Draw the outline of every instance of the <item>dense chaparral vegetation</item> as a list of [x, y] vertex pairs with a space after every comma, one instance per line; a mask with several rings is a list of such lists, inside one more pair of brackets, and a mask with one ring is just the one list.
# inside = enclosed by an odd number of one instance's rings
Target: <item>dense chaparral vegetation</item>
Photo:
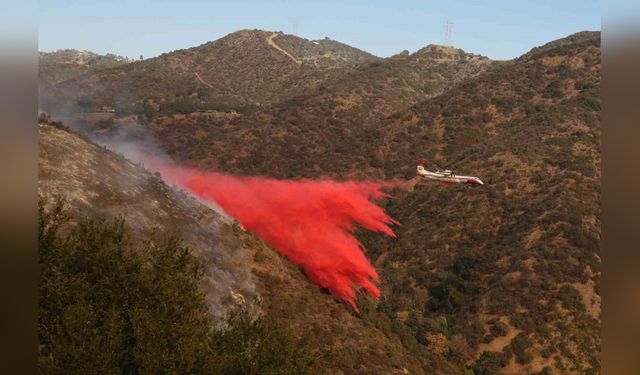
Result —
[[[63, 82], [56, 90], [87, 86], [72, 100], [89, 103], [72, 118], [88, 135], [118, 133], [135, 123], [150, 131], [161, 148], [177, 161], [204, 169], [287, 178], [328, 176], [336, 178], [413, 179], [416, 159], [452, 165], [461, 173], [477, 174], [487, 185], [474, 190], [463, 186], [420, 185], [393, 192], [394, 198], [383, 204], [392, 217], [403, 224], [395, 228], [397, 239], [362, 233], [360, 238], [381, 276], [381, 300], [360, 299], [361, 315], [355, 316], [330, 303], [329, 295], [298, 289], [296, 276], [282, 276], [282, 264], [255, 238], [248, 239], [268, 316], [292, 326], [298, 334], [311, 334], [310, 342], [332, 348], [333, 356], [321, 357], [311, 369], [332, 368], [351, 374], [409, 369], [417, 373], [600, 373], [600, 33], [584, 32], [543, 45], [512, 61], [496, 62], [447, 47], [429, 46], [417, 52], [380, 59], [330, 40], [318, 48], [297, 37], [281, 35], [273, 40], [299, 58], [308, 58], [298, 65], [263, 42], [272, 33], [245, 31], [203, 46]], [[187, 71], [203, 64], [202, 79], [221, 81], [229, 92], [199, 84]], [[280, 62], [277, 66], [251, 58], [240, 64], [233, 55], [253, 51]], [[126, 85], [134, 89], [124, 108], [114, 101], [113, 94]], [[93, 106], [115, 105], [115, 115], [92, 114]], [[244, 84], [231, 79], [247, 73]], [[190, 76], [184, 87], [176, 80]], [[167, 70], [183, 72], [168, 78]], [[226, 70], [218, 61], [230, 62]]]

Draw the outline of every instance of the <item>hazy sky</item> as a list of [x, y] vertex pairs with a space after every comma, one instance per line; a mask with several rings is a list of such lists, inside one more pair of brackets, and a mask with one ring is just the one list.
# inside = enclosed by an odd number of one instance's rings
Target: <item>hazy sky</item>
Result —
[[330, 38], [384, 57], [394, 54], [406, 49], [412, 52], [428, 44], [445, 44], [445, 19], [453, 23], [452, 44], [469, 52], [479, 53], [494, 59], [508, 59], [516, 57], [537, 46], [582, 30], [600, 30], [600, 3], [596, 0], [554, 0], [548, 1], [498, 0], [345, 0], [299, 1], [249, 0], [183, 0], [179, 1], [153, 0], [128, 1], [124, 0], [40, 0], [38, 17], [39, 29], [39, 51], [51, 51], [64, 48], [85, 49], [100, 53], [110, 52], [134, 58], [142, 55], [147, 58], [177, 49], [193, 47], [219, 38], [238, 29], [258, 29], [282, 31], [310, 39]]

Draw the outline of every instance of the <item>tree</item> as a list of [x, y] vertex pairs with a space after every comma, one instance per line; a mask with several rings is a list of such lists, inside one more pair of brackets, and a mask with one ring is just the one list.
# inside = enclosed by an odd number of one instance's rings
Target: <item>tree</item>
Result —
[[108, 221], [92, 218], [82, 218], [69, 229], [69, 217], [62, 200], [57, 200], [50, 211], [45, 211], [43, 200], [39, 206], [39, 247], [41, 274], [39, 301], [39, 359], [40, 371], [44, 373], [93, 373], [132, 372], [153, 373], [166, 372], [183, 373], [211, 367], [211, 354], [207, 343], [212, 323], [198, 285], [202, 272], [198, 264], [192, 261], [189, 250], [173, 237], [161, 243], [148, 241], [138, 247], [130, 245], [123, 220]]
[[227, 330], [216, 329], [200, 290], [202, 269], [179, 239], [171, 237], [163, 241], [146, 240], [138, 244], [132, 243], [124, 221], [119, 219], [110, 221], [88, 217], [72, 218], [60, 197], [50, 204], [41, 198], [39, 202], [39, 262], [40, 268], [38, 334], [38, 372], [45, 374], [159, 373], [252, 374], [305, 374], [316, 356], [305, 340], [298, 340], [283, 324], [266, 317], [256, 319], [241, 311], [227, 321]]
[[230, 329], [223, 331], [217, 331], [213, 336], [213, 349], [216, 354], [215, 374], [244, 374], [287, 375], [304, 374], [319, 356], [308, 348], [307, 337], [300, 340], [294, 340], [288, 328], [283, 324], [270, 319], [253, 319], [243, 311], [231, 315], [229, 319]]

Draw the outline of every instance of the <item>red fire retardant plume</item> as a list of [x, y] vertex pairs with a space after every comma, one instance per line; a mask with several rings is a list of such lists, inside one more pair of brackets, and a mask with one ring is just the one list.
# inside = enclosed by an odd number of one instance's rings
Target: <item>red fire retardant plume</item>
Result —
[[338, 182], [330, 180], [281, 180], [253, 177], [237, 177], [216, 173], [205, 173], [185, 168], [158, 168], [168, 180], [184, 187], [203, 199], [213, 201], [241, 223], [243, 227], [257, 234], [267, 243], [293, 262], [302, 266], [308, 278], [317, 285], [329, 289], [333, 295], [345, 301], [357, 311], [356, 301], [356, 290], [363, 289], [375, 298], [379, 297], [378, 274], [364, 254], [362, 245], [357, 241], [353, 234], [357, 224], [367, 229], [396, 237], [388, 225], [396, 223], [378, 206], [370, 200], [389, 197], [381, 189], [392, 187], [390, 183], [356, 182]]

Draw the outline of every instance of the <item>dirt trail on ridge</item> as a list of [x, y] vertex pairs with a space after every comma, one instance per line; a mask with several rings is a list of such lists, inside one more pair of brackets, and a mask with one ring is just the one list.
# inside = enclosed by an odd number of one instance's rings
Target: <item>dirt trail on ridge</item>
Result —
[[278, 50], [283, 53], [291, 59], [296, 63], [298, 64], [302, 64], [302, 61], [301, 61], [297, 59], [292, 55], [274, 43], [273, 40], [278, 34], [279, 33], [275, 32], [267, 38], [266, 39], [267, 43], [272, 47]]
[[197, 72], [195, 72], [195, 75], [199, 81], [210, 88], [214, 89], [212, 88], [215, 88], [210, 84], [203, 80]]

